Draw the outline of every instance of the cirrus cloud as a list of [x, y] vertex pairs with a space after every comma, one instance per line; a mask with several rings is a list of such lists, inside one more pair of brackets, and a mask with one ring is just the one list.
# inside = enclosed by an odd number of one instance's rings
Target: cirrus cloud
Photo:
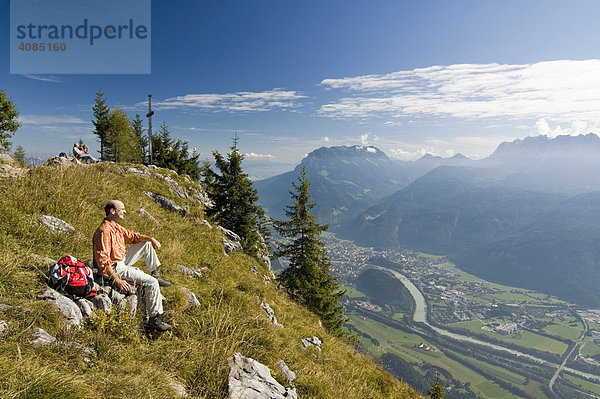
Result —
[[321, 106], [317, 113], [323, 116], [341, 118], [362, 118], [381, 116], [396, 118], [407, 117], [451, 117], [473, 119], [507, 117], [512, 119], [547, 118], [556, 121], [597, 120], [600, 107], [600, 59], [579, 61], [562, 60], [520, 65], [482, 64], [461, 64], [421, 68], [382, 75], [367, 75], [337, 79], [324, 79], [320, 84], [331, 89], [343, 90], [352, 94]]
[[[307, 97], [293, 90], [287, 91], [279, 89], [272, 89], [272, 90], [260, 92], [240, 92], [220, 94], [189, 94], [168, 98], [162, 101], [153, 102], [153, 107], [158, 110], [186, 108], [194, 108], [217, 112], [241, 112], [245, 111], [256, 112], [261, 112], [275, 110], [288, 110], [297, 108], [301, 106], [299, 100]], [[138, 106], [146, 104], [139, 102]]]

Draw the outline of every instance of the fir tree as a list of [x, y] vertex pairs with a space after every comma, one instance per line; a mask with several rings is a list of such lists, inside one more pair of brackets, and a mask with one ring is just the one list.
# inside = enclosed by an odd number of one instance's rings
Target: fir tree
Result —
[[303, 166], [297, 183], [292, 183], [294, 191], [290, 191], [293, 205], [286, 207], [285, 213], [289, 220], [283, 221], [274, 221], [274, 228], [286, 241], [277, 243], [276, 256], [288, 258], [290, 266], [278, 276], [278, 280], [292, 299], [304, 305], [320, 317], [326, 328], [335, 334], [343, 334], [342, 327], [346, 319], [338, 300], [346, 293], [341, 290], [335, 279], [330, 273], [330, 260], [326, 253], [325, 246], [318, 236], [329, 228], [316, 222], [316, 217], [309, 212], [316, 204], [310, 202], [309, 182]]
[[10, 151], [11, 143], [9, 140], [16, 132], [21, 125], [21, 124], [18, 120], [19, 112], [16, 107], [4, 90], [0, 90], [0, 153], [6, 152]]
[[94, 120], [92, 120], [94, 127], [94, 133], [98, 136], [100, 143], [100, 160], [110, 160], [114, 158], [114, 154], [106, 154], [106, 140], [110, 124], [109, 120], [110, 116], [110, 108], [106, 105], [106, 101], [104, 97], [104, 94], [101, 89], [98, 89], [95, 99], [95, 104], [93, 107]]
[[132, 130], [139, 144], [141, 155], [142, 162], [145, 163], [148, 159], [148, 138], [144, 135], [144, 131], [141, 118], [139, 114], [136, 114], [136, 118], [131, 121]]
[[436, 381], [434, 384], [428, 391], [429, 398], [434, 399], [444, 399], [445, 397], [445, 388], [441, 385], [439, 381], [439, 377], [436, 377]]
[[176, 171], [180, 174], [187, 174], [195, 180], [199, 180], [201, 173], [201, 169], [199, 165], [199, 155], [195, 150], [190, 154], [188, 142], [184, 141], [171, 139], [167, 125], [163, 122], [159, 133], [152, 135], [152, 151], [153, 163], [157, 166], [171, 169]]
[[203, 163], [203, 171], [204, 181], [209, 197], [214, 201], [214, 206], [206, 211], [209, 216], [214, 217], [220, 225], [237, 233], [240, 237], [245, 252], [253, 256], [257, 256], [261, 253], [268, 252], [265, 241], [268, 237], [266, 233], [266, 220], [263, 209], [257, 204], [258, 194], [247, 174], [243, 172], [241, 163], [244, 157], [238, 150], [236, 137], [226, 160], [217, 150], [213, 154], [219, 173], [215, 173], [208, 162]]
[[18, 145], [15, 150], [13, 156], [14, 154], [14, 159], [21, 167], [25, 167], [26, 165], [26, 155], [24, 150], [22, 146]]

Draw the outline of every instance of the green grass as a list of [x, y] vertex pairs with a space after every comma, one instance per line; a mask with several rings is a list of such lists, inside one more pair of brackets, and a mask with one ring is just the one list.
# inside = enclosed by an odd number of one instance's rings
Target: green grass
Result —
[[[503, 336], [503, 335], [487, 331], [481, 329], [482, 323], [476, 320], [449, 324], [453, 327], [465, 329], [477, 334], [482, 335], [502, 341], [519, 345], [523, 347], [536, 349], [561, 355], [567, 350], [568, 345], [559, 341], [523, 330], [519, 330], [511, 336]], [[491, 320], [485, 320], [485, 322], [489, 322]]]
[[588, 325], [589, 330], [595, 330], [600, 331], [600, 323], [590, 322], [592, 321], [586, 321]]
[[600, 346], [594, 343], [591, 337], [586, 337], [585, 342], [583, 346], [580, 350], [580, 352], [583, 356], [590, 357], [600, 354]]
[[517, 386], [518, 387], [525, 385], [526, 378], [497, 366], [489, 364], [471, 357], [466, 357], [457, 353], [454, 354], [463, 358], [470, 363], [474, 365], [480, 369]]
[[340, 286], [341, 290], [345, 290], [346, 291], [345, 296], [352, 299], [363, 298], [367, 296], [356, 288], [351, 286]]
[[546, 326], [543, 330], [549, 334], [568, 339], [572, 340], [576, 340], [580, 337], [582, 333], [584, 328], [582, 323], [576, 319], [572, 318], [569, 318], [564, 320], [560, 320], [554, 319], [553, 323]]
[[[99, 164], [63, 167], [41, 167], [30, 170], [24, 178], [0, 180], [0, 302], [20, 307], [0, 310], [0, 319], [5, 320], [10, 328], [0, 343], [0, 398], [81, 398], [83, 391], [86, 398], [172, 398], [175, 394], [171, 384], [175, 381], [184, 386], [191, 398], [221, 398], [227, 396], [228, 358], [237, 352], [257, 360], [274, 370], [276, 361], [283, 359], [297, 375], [296, 385], [301, 398], [396, 398], [421, 397], [408, 386], [399, 382], [344, 341], [327, 333], [320, 325], [317, 317], [292, 301], [274, 284], [264, 284], [263, 275], [270, 273], [255, 260], [241, 253], [224, 254], [220, 232], [203, 225], [204, 211], [200, 203], [173, 195], [162, 179], [123, 173], [117, 168], [127, 169], [128, 165]], [[105, 322], [97, 320], [78, 329], [65, 329], [62, 317], [48, 305], [34, 298], [45, 289], [45, 277], [48, 267], [32, 259], [33, 253], [57, 259], [67, 253], [84, 260], [91, 258], [91, 236], [103, 218], [103, 207], [108, 199], [122, 199], [128, 210], [124, 226], [156, 237], [162, 244], [159, 254], [164, 276], [174, 284], [161, 290], [166, 299], [164, 319], [173, 325], [173, 331], [150, 340], [141, 330], [142, 314], [132, 318], [117, 318], [117, 311]], [[36, 348], [28, 344], [34, 327], [42, 327], [63, 342], [78, 342], [92, 347], [95, 352], [91, 364], [84, 362], [86, 355], [81, 349], [54, 345]], [[145, 190], [162, 194], [189, 208], [189, 216], [185, 218], [162, 209], [145, 195]], [[38, 222], [42, 213], [58, 217], [75, 226], [75, 233], [58, 234], [49, 232]], [[201, 280], [188, 277], [178, 271], [179, 264], [208, 268]], [[323, 339], [323, 351], [302, 349], [301, 337], [314, 335]], [[270, 304], [283, 328], [273, 326], [259, 307], [262, 300]], [[189, 307], [182, 290], [183, 286], [195, 293], [200, 303], [199, 307]], [[162, 174], [168, 174], [183, 186], [199, 186], [166, 170], [157, 170]], [[137, 215], [142, 206], [158, 220], [157, 224]], [[258, 269], [258, 275], [251, 271], [253, 266]]]
[[584, 390], [595, 393], [595, 394], [600, 395], [600, 384], [596, 384], [582, 379], [578, 377], [574, 376], [570, 374], [565, 373], [561, 375], [563, 376], [561, 377], [566, 378]]

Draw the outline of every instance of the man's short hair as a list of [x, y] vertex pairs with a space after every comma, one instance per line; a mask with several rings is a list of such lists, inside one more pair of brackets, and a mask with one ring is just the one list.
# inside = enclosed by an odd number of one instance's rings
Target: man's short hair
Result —
[[111, 215], [110, 214], [110, 210], [112, 209], [115, 209], [116, 211], [116, 205], [114, 204], [115, 203], [111, 201], [107, 203], [104, 208], [105, 214], [107, 216]]

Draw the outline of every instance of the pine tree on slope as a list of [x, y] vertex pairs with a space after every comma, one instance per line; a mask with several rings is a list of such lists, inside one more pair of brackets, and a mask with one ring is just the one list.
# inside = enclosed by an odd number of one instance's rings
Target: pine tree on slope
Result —
[[327, 230], [328, 226], [316, 223], [316, 217], [309, 212], [316, 204], [310, 202], [309, 182], [303, 167], [297, 184], [292, 182], [295, 191], [290, 191], [292, 198], [292, 205], [287, 207], [285, 211], [288, 221], [273, 221], [276, 231], [288, 241], [276, 243], [278, 248], [275, 255], [289, 259], [289, 267], [278, 276], [278, 280], [288, 293], [291, 298], [304, 305], [319, 316], [327, 329], [335, 334], [343, 335], [342, 326], [346, 320], [342, 308], [339, 304], [339, 299], [344, 295], [335, 279], [330, 273], [330, 260], [326, 253], [324, 244], [319, 240], [318, 235]]
[[439, 377], [436, 377], [436, 381], [434, 384], [428, 391], [429, 398], [434, 399], [445, 399], [445, 388], [441, 385], [439, 381]]
[[206, 211], [209, 217], [214, 217], [221, 226], [233, 231], [240, 236], [244, 250], [248, 255], [256, 256], [263, 251], [265, 245], [261, 240], [261, 233], [265, 232], [264, 224], [265, 218], [263, 209], [257, 204], [258, 194], [247, 174], [242, 169], [242, 161], [244, 157], [237, 149], [237, 136], [226, 159], [216, 150], [213, 154], [219, 173], [215, 173], [208, 163], [204, 163], [202, 170], [208, 195], [214, 201], [214, 206]]

